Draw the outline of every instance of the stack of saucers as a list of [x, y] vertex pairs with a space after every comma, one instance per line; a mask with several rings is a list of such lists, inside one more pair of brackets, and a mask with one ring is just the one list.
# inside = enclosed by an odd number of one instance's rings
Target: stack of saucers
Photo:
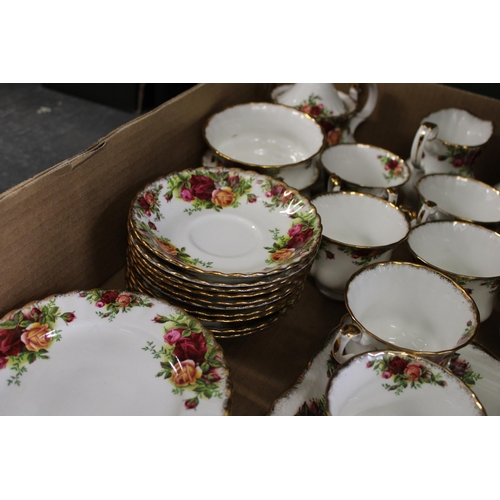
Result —
[[161, 298], [181, 307], [198, 319], [218, 337], [246, 335], [263, 330], [283, 316], [299, 299], [321, 239], [321, 222], [316, 210], [306, 197], [283, 182], [262, 174], [235, 168], [221, 168], [199, 167], [169, 174], [144, 187], [132, 201], [128, 222], [127, 283], [128, 288]]

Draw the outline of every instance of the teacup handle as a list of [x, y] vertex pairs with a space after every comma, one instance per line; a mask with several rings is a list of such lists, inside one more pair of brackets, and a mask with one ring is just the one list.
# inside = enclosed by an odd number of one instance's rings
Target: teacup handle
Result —
[[335, 336], [333, 343], [333, 356], [336, 361], [340, 364], [344, 363], [349, 359], [355, 355], [353, 354], [344, 354], [345, 349], [350, 341], [352, 340], [357, 342], [361, 340], [362, 334], [361, 330], [355, 325], [351, 323], [346, 325], [339, 328]]
[[[335, 174], [331, 173], [328, 178], [327, 189], [328, 192], [338, 192], [342, 190], [342, 182], [340, 178]], [[397, 189], [393, 188], [383, 188], [384, 193], [385, 191], [387, 201], [395, 205], [397, 204], [398, 197], [398, 193]]]
[[331, 173], [329, 176], [328, 180], [327, 191], [330, 192], [338, 192], [342, 190], [342, 187], [340, 178], [335, 174]]
[[437, 204], [431, 201], [425, 200], [422, 205], [418, 213], [416, 218], [412, 222], [412, 227], [426, 222], [429, 216], [433, 215], [437, 212], [438, 208]]
[[423, 163], [424, 148], [428, 141], [433, 141], [438, 136], [438, 127], [436, 124], [429, 122], [423, 122], [420, 126], [414, 138], [412, 145], [410, 159], [415, 168], [422, 170], [425, 170]]
[[[378, 97], [378, 89], [377, 84], [373, 83], [369, 83], [365, 85], [367, 85], [368, 95], [367, 99], [362, 109], [352, 117], [349, 126], [349, 131], [353, 134], [358, 126], [370, 116], [373, 112], [377, 103]], [[359, 88], [359, 84], [353, 84], [349, 90], [349, 94], [352, 98], [356, 97], [355, 101], [357, 101], [358, 90]]]

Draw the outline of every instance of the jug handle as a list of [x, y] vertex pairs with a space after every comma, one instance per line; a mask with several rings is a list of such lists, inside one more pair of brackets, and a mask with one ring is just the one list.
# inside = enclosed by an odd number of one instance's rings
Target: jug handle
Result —
[[424, 147], [429, 141], [433, 141], [437, 136], [438, 132], [438, 128], [436, 124], [429, 122], [423, 122], [419, 127], [412, 144], [410, 160], [414, 167], [422, 171], [425, 171], [423, 164]]
[[[369, 83], [365, 85], [367, 85], [368, 95], [367, 99], [362, 109], [357, 112], [350, 121], [349, 128], [352, 135], [358, 126], [370, 116], [375, 108], [378, 98], [378, 88], [376, 83]], [[350, 97], [357, 101], [357, 97], [359, 88], [359, 84], [352, 84], [349, 93]], [[356, 96], [356, 99], [353, 98]]]

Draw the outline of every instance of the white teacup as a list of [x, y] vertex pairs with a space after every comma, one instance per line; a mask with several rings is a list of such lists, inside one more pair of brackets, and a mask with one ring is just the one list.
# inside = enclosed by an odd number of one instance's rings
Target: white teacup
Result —
[[421, 206], [416, 220], [420, 222], [435, 220], [459, 220], [472, 222], [481, 225], [496, 229], [500, 223], [500, 191], [480, 181], [467, 177], [445, 174], [428, 174], [419, 179], [415, 186]]
[[435, 221], [419, 225], [411, 230], [408, 240], [409, 249], [419, 261], [444, 273], [454, 280], [473, 298], [478, 308], [481, 322], [486, 320], [492, 314], [500, 284], [500, 234], [481, 226], [465, 222], [447, 221]]
[[397, 190], [409, 180], [411, 174], [408, 166], [400, 157], [384, 149], [370, 145], [356, 143], [358, 144], [339, 144], [325, 149], [321, 155], [321, 163], [329, 179], [327, 188], [330, 192], [340, 185], [343, 190], [369, 193], [387, 199], [393, 203], [397, 201]]
[[351, 357], [353, 352], [365, 352], [376, 349], [404, 351], [412, 355], [421, 356], [444, 365], [454, 352], [468, 344], [475, 336], [479, 323], [479, 316], [477, 308], [473, 300], [458, 284], [441, 272], [419, 264], [389, 261], [370, 265], [355, 273], [347, 283], [345, 295], [346, 306], [353, 321], [338, 329], [334, 343], [333, 354], [336, 360], [341, 364]]
[[473, 177], [473, 167], [484, 146], [493, 134], [493, 125], [491, 121], [483, 120], [462, 109], [448, 108], [433, 113], [423, 118], [413, 141], [410, 158], [413, 165], [426, 173], [447, 173], [469, 177]]
[[403, 352], [379, 351], [357, 355], [335, 371], [329, 384], [327, 392], [327, 400], [329, 415], [337, 416], [485, 416], [486, 412], [476, 396], [467, 385], [446, 369], [426, 359]]
[[283, 177], [282, 173], [286, 171], [286, 175], [293, 178], [295, 183], [308, 185], [316, 173], [314, 160], [318, 157], [325, 144], [325, 136], [320, 125], [308, 114], [284, 105], [262, 102], [240, 104], [225, 109], [211, 116], [204, 125], [203, 134], [206, 143], [225, 166], [234, 167], [251, 170], [274, 177]]
[[372, 263], [390, 260], [393, 250], [408, 237], [410, 224], [405, 214], [393, 204], [372, 195], [354, 192], [330, 192], [314, 196], [311, 201], [321, 218], [323, 228], [320, 248], [309, 273], [314, 277], [317, 288], [326, 296], [334, 300], [344, 301], [344, 287], [348, 280], [358, 269]]

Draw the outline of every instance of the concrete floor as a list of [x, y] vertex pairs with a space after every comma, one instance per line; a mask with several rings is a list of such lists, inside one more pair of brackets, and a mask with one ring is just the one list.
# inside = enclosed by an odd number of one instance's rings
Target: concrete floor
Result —
[[135, 118], [137, 114], [115, 108], [46, 88], [40, 84], [0, 84], [0, 193], [46, 169], [82, 151], [119, 126]]

